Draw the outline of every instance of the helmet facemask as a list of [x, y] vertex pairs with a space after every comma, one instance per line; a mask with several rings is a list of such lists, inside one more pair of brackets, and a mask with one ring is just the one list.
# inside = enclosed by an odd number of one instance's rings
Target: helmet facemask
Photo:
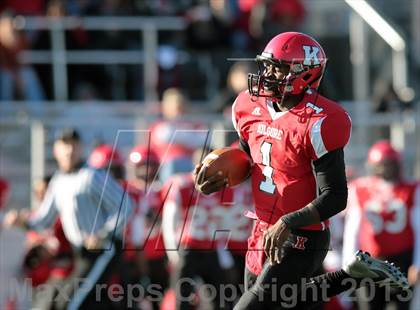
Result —
[[[287, 90], [287, 86], [290, 73], [290, 67], [287, 64], [281, 62], [274, 59], [265, 57], [263, 56], [257, 55], [256, 61], [258, 66], [258, 71], [256, 75], [252, 73], [248, 74], [248, 87], [250, 94], [254, 97], [267, 97], [281, 99], [283, 98]], [[289, 67], [287, 70], [288, 72], [283, 74], [283, 79], [278, 79], [272, 73], [269, 77], [266, 72], [269, 65], [271, 65], [277, 68], [283, 67], [283, 73], [285, 66]]]
[[[261, 55], [257, 55], [256, 61], [258, 65], [259, 69], [257, 74], [248, 73], [248, 90], [252, 97], [269, 97], [277, 100], [281, 100], [288, 95], [297, 95], [301, 94], [309, 88], [317, 89], [324, 73], [325, 65], [303, 65], [301, 60], [290, 62], [283, 61]], [[289, 68], [288, 73], [284, 75], [283, 79], [273, 79], [265, 77], [265, 68], [267, 63], [276, 66], [288, 66]], [[264, 90], [270, 90], [269, 94]]]

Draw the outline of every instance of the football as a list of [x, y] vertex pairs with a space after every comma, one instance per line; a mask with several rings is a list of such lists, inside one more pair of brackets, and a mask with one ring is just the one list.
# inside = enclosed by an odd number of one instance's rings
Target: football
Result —
[[203, 166], [207, 167], [205, 178], [209, 177], [215, 174], [219, 171], [222, 171], [223, 175], [228, 178], [228, 186], [232, 186], [237, 185], [241, 183], [246, 179], [247, 179], [251, 171], [252, 163], [247, 153], [237, 148], [226, 147], [226, 148], [217, 149], [208, 154], [202, 161]]

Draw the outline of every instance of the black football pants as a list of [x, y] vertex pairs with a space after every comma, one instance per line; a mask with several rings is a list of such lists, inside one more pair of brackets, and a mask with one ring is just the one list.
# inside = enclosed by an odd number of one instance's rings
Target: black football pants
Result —
[[[302, 298], [302, 287], [307, 286], [302, 281], [311, 277], [315, 272], [321, 268], [324, 259], [328, 251], [330, 235], [328, 230], [324, 231], [309, 231], [297, 230], [292, 232], [290, 236], [282, 250], [282, 259], [280, 264], [271, 265], [266, 262], [260, 275], [257, 276], [246, 270], [245, 275], [245, 285], [246, 291], [241, 297], [234, 309], [238, 310], [243, 309], [304, 309], [307, 307], [301, 303], [302, 299], [306, 300], [319, 297], [308, 287], [309, 295]], [[297, 236], [303, 237], [307, 238], [304, 249], [298, 249], [294, 247], [297, 241]], [[308, 303], [312, 306], [317, 303]]]

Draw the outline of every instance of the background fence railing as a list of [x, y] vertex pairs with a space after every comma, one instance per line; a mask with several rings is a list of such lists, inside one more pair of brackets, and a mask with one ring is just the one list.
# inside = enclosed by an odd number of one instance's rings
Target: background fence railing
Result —
[[[69, 97], [67, 66], [74, 64], [92, 65], [96, 64], [101, 65], [117, 64], [124, 65], [141, 65], [142, 69], [144, 96], [144, 101], [156, 101], [158, 97], [158, 77], [159, 65], [158, 61], [159, 41], [159, 32], [164, 31], [177, 32], [185, 30], [187, 26], [185, 20], [179, 17], [97, 17], [64, 17], [60, 18], [36, 17], [26, 17], [18, 16], [14, 24], [19, 29], [30, 31], [48, 31], [51, 42], [51, 49], [45, 50], [28, 50], [22, 53], [21, 59], [24, 63], [33, 64], [52, 64], [53, 99], [59, 101], [67, 101]], [[66, 46], [65, 31], [75, 29], [83, 29], [87, 31], [105, 31], [109, 30], [120, 31], [137, 31], [142, 48], [137, 50], [105, 50], [101, 49], [79, 50], [68, 50]], [[211, 61], [210, 52], [200, 52], [199, 55], [194, 55], [182, 50], [176, 50], [176, 64], [182, 64], [192, 57], [198, 56], [196, 60], [199, 64], [197, 69], [207, 68], [201, 72], [206, 76], [207, 84], [206, 91], [208, 95], [214, 95], [218, 81], [213, 78], [217, 75]]]

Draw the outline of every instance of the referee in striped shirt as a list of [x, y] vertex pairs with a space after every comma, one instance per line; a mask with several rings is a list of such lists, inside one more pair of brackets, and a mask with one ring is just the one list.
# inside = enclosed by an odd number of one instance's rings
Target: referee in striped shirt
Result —
[[70, 310], [103, 308], [107, 301], [106, 297], [98, 293], [96, 284], [105, 283], [112, 272], [118, 261], [125, 219], [130, 216], [132, 209], [132, 202], [118, 183], [109, 174], [90, 168], [83, 164], [81, 143], [79, 133], [72, 129], [64, 129], [57, 137], [54, 144], [54, 155], [59, 167], [59, 171], [55, 173], [50, 183], [44, 200], [38, 209], [28, 217], [13, 211], [9, 212], [5, 217], [4, 222], [6, 226], [20, 226], [29, 229], [41, 230], [51, 227], [59, 215], [65, 235], [74, 248], [75, 254], [75, 266], [73, 272], [64, 283], [52, 283], [50, 291], [46, 293], [44, 288], [41, 297], [34, 296], [33, 309], [66, 309]]

